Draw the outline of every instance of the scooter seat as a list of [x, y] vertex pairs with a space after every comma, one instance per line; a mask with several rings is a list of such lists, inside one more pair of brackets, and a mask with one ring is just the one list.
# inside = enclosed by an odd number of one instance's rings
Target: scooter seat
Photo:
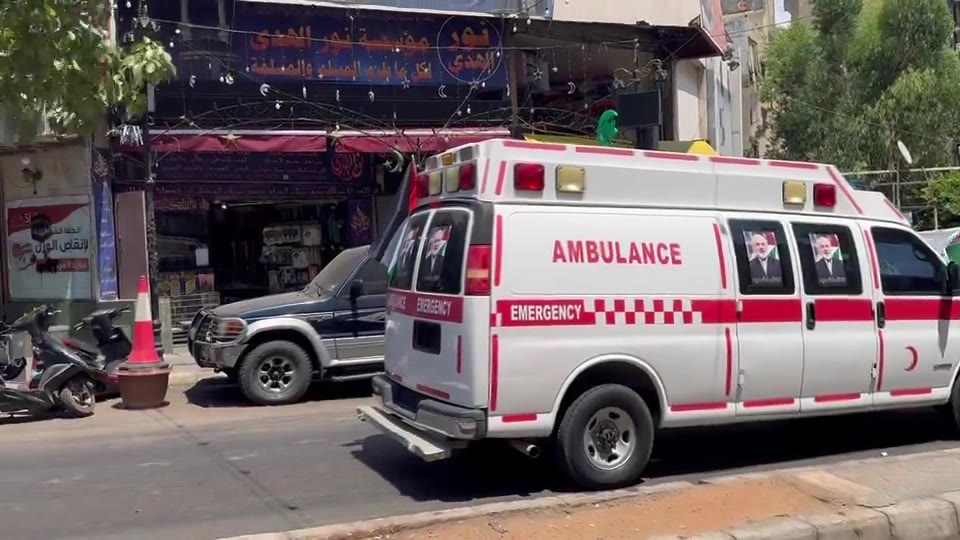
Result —
[[101, 354], [99, 350], [96, 346], [86, 342], [71, 338], [63, 339], [64, 344], [68, 346], [96, 357]]

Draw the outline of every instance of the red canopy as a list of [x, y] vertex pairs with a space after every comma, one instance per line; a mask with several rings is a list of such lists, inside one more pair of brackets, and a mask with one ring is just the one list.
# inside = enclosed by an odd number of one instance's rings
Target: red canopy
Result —
[[152, 136], [153, 150], [160, 152], [266, 152], [289, 153], [308, 152], [312, 153], [326, 151], [329, 138], [337, 140], [336, 151], [347, 153], [388, 153], [395, 150], [405, 153], [425, 152], [430, 153], [441, 152], [449, 148], [479, 142], [493, 138], [510, 136], [507, 129], [417, 129], [413, 130], [381, 131], [293, 132], [248, 131], [208, 132], [197, 130], [170, 131]]

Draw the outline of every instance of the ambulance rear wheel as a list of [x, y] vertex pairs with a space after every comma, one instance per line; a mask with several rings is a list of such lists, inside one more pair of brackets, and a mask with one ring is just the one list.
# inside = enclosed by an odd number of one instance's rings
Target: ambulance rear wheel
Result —
[[557, 457], [560, 465], [575, 484], [584, 489], [609, 489], [633, 485], [639, 481], [651, 455], [654, 438], [654, 422], [648, 406], [636, 392], [625, 386], [614, 384], [604, 384], [587, 390], [574, 401], [565, 412], [556, 434]]
[[947, 423], [954, 436], [960, 436], [960, 378], [956, 378], [952, 387], [950, 402], [938, 408], [940, 412]]

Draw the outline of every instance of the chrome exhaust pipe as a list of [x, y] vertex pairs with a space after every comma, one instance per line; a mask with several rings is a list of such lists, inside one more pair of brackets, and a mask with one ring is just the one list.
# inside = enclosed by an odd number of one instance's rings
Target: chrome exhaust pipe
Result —
[[510, 446], [533, 460], [541, 456], [541, 451], [539, 446], [528, 441], [520, 440], [510, 440], [509, 442]]

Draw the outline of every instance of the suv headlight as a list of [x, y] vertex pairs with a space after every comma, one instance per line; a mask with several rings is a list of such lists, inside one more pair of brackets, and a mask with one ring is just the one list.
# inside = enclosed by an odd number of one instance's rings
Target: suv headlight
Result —
[[214, 331], [214, 336], [217, 341], [224, 342], [231, 342], [241, 340], [246, 329], [246, 323], [243, 319], [235, 318], [217, 319]]

